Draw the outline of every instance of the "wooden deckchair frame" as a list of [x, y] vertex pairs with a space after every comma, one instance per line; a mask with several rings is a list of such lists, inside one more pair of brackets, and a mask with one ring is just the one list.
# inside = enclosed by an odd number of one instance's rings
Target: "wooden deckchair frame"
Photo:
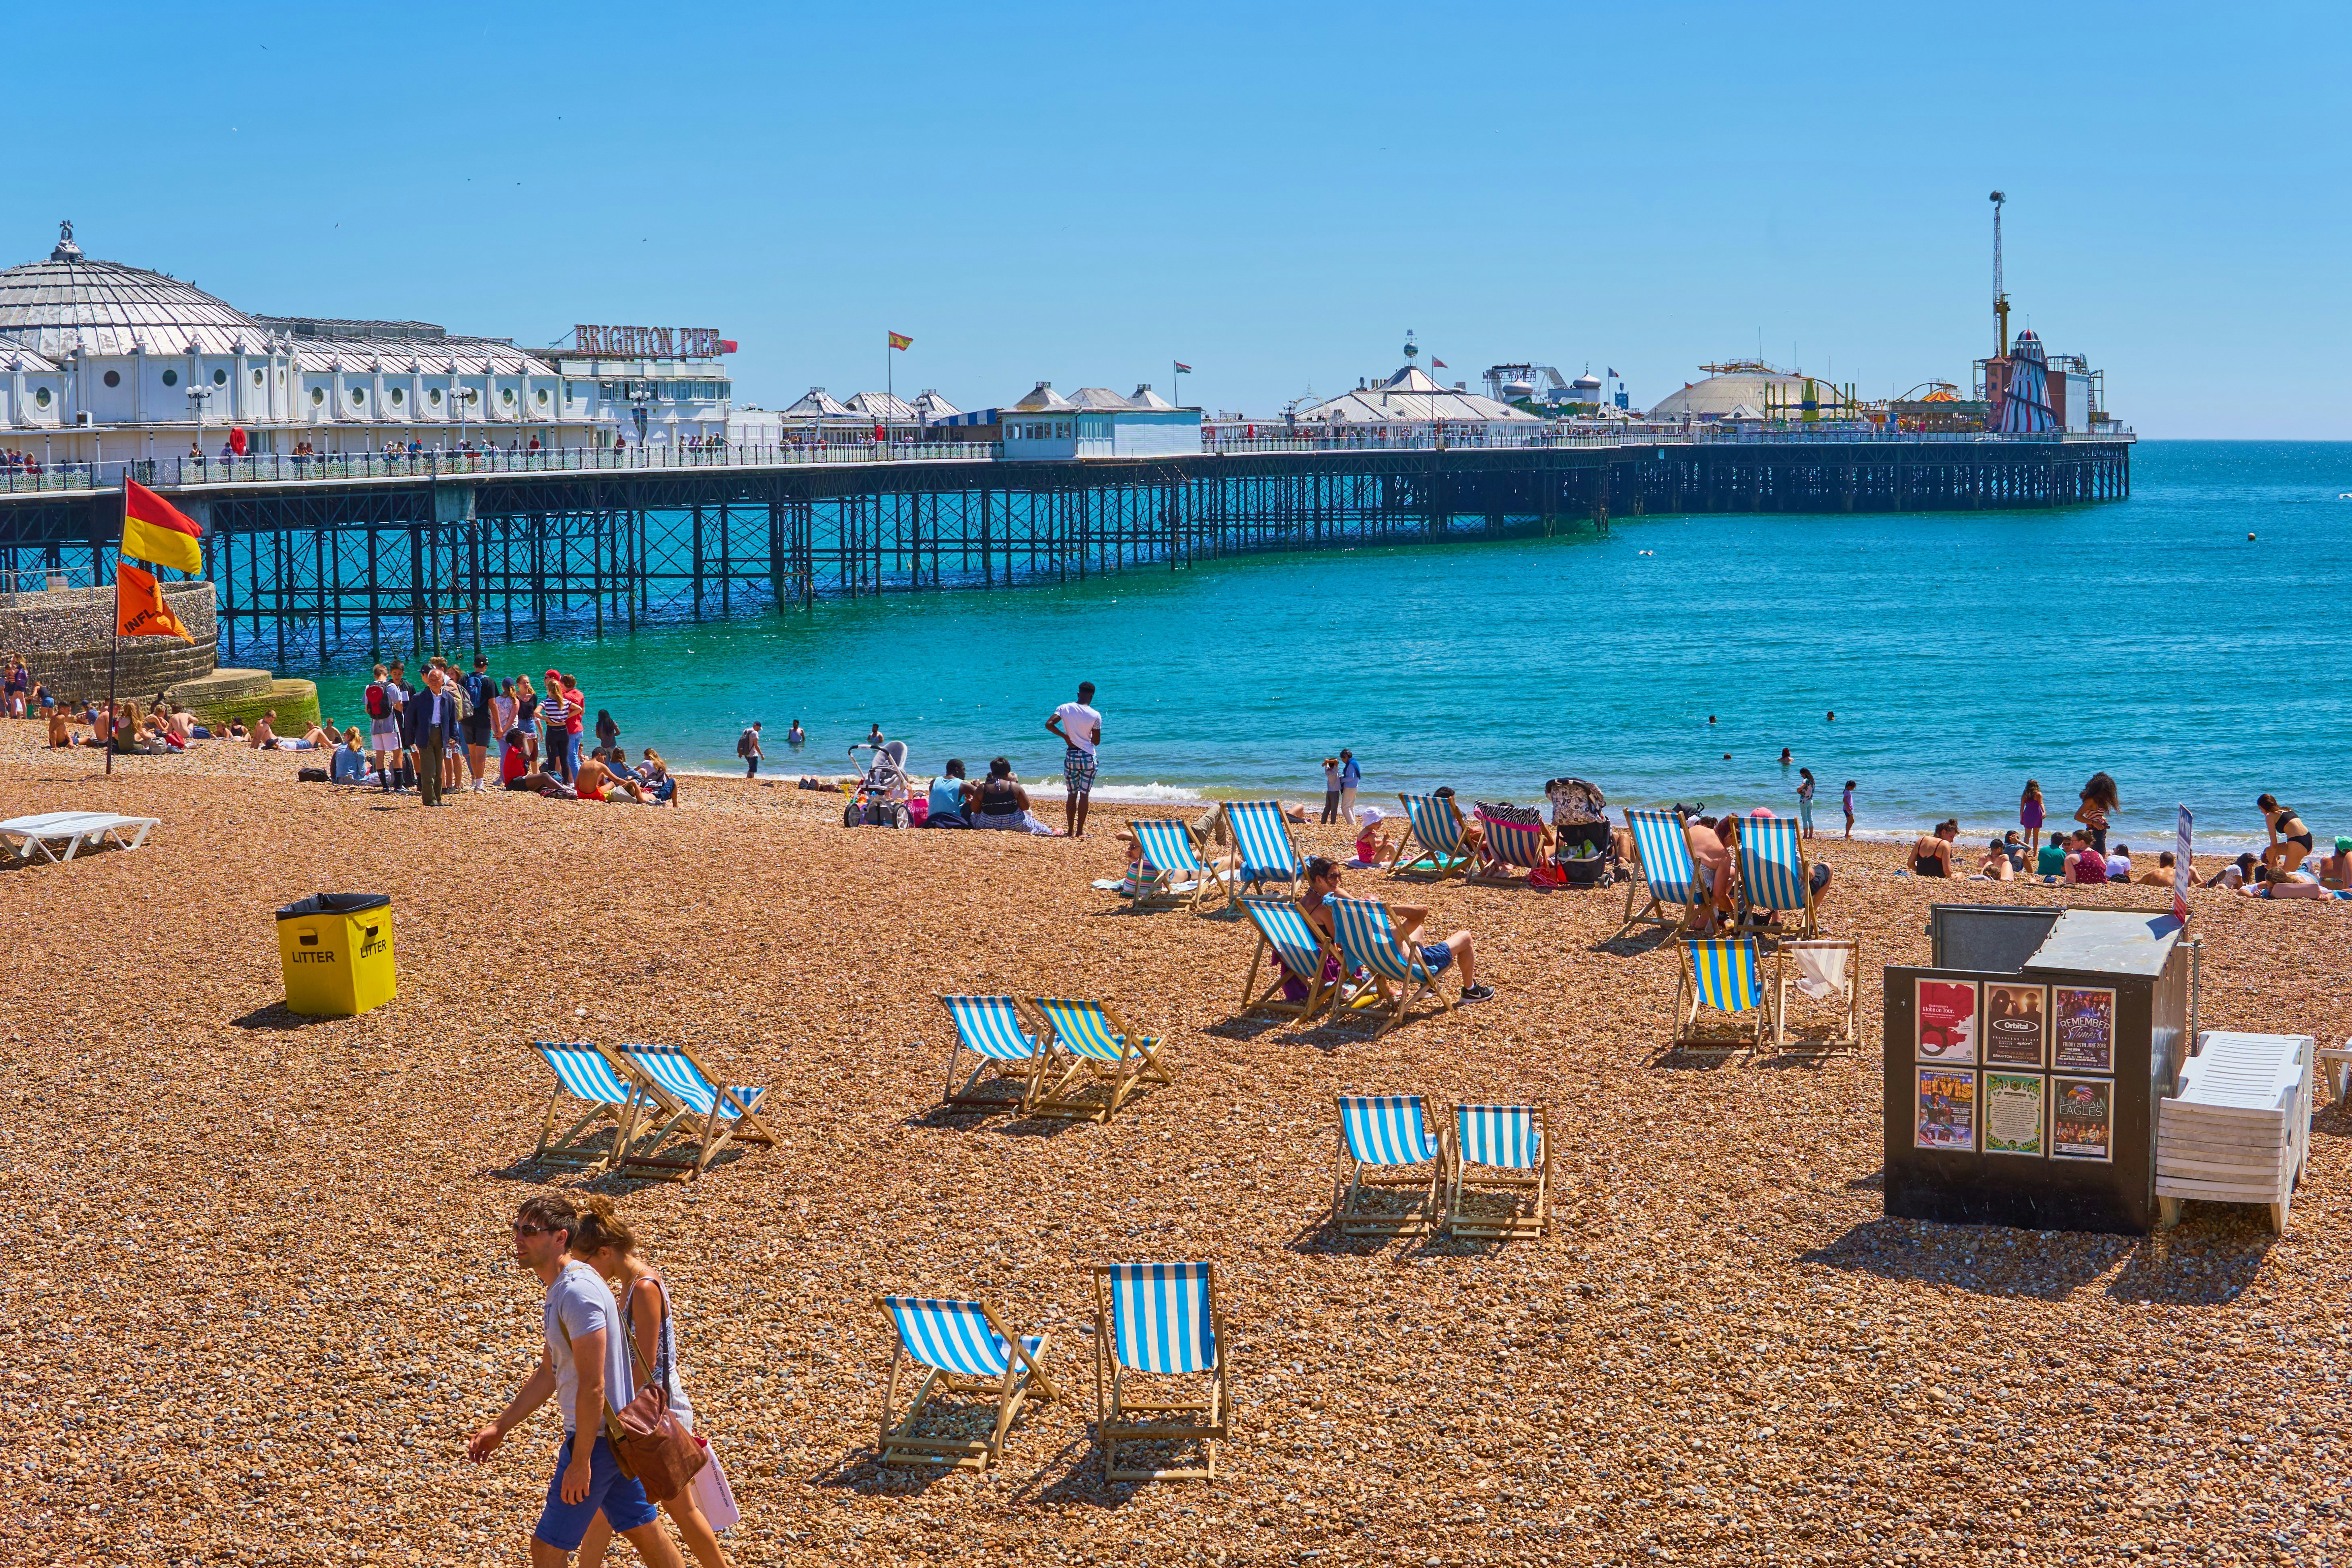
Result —
[[[1317, 942], [1317, 971], [1313, 976], [1300, 977], [1309, 988], [1309, 995], [1303, 1000], [1292, 1001], [1282, 995], [1285, 977], [1290, 973], [1265, 932], [1253, 922], [1252, 928], [1257, 943], [1243, 990], [1241, 1015], [1265, 1011], [1303, 1021], [1316, 1015], [1334, 998], [1345, 979], [1345, 966], [1341, 963], [1341, 979], [1327, 982], [1322, 977], [1339, 953], [1335, 944], [1307, 922], [1303, 922]], [[1270, 958], [1269, 983], [1265, 992], [1253, 999], [1259, 967]], [[1243, 898], [1241, 904], [1280, 904], [1296, 909], [1291, 902]]]
[[[1108, 1285], [1111, 1266], [1095, 1265], [1092, 1271], [1096, 1309], [1095, 1364], [1097, 1402], [1097, 1440], [1102, 1451], [1105, 1480], [1114, 1482], [1216, 1478], [1215, 1442], [1230, 1437], [1231, 1356], [1213, 1266], [1205, 1280], [1212, 1340], [1215, 1347], [1216, 1365], [1205, 1373], [1171, 1375], [1205, 1376], [1211, 1381], [1203, 1397], [1193, 1399], [1130, 1397], [1124, 1384], [1129, 1370], [1118, 1362], [1112, 1339], [1116, 1330]], [[1170, 1442], [1198, 1440], [1203, 1448], [1202, 1466], [1122, 1470], [1116, 1460], [1119, 1443]], [[1179, 1425], [1154, 1425], [1173, 1418]]]
[[[1398, 940], [1394, 921], [1382, 900], [1357, 900], [1381, 904], [1391, 941], [1403, 956], [1409, 979], [1398, 982], [1372, 968], [1365, 984], [1378, 999], [1344, 1010], [1335, 1009], [1328, 1022], [1337, 1022], [1345, 1017], [1369, 1016], [1376, 1021], [1371, 1039], [1377, 1039], [1408, 1020], [1412, 1007], [1425, 998], [1434, 998], [1441, 1012], [1445, 1005], [1439, 991], [1436, 972], [1431, 971], [1422, 957], [1419, 946]], [[1345, 947], [1337, 940], [1338, 920], [1335, 915], [1333, 946], [1341, 952], [1343, 971], [1348, 961]], [[1398, 993], [1393, 1002], [1388, 999], [1382, 988], [1394, 985]], [[1360, 986], [1355, 997], [1360, 1002], [1365, 991]]]
[[[1202, 852], [1206, 839], [1188, 823], [1171, 819], [1150, 819], [1155, 826], [1163, 825], [1176, 829], [1184, 835], [1197, 864], [1190, 894], [1174, 891], [1171, 880], [1180, 873], [1175, 868], [1159, 868], [1149, 884], [1139, 874], [1136, 880], [1137, 892], [1129, 895], [1129, 908], [1181, 907], [1197, 914], [1212, 883], [1221, 882], [1220, 873], [1210, 867]], [[1140, 831], [1135, 832], [1139, 858], [1138, 870], [1149, 862]], [[1171, 879], [1169, 886], [1159, 887], [1161, 878]], [[1137, 819], [1129, 819], [1130, 831], [1136, 828]]]
[[[643, 1095], [666, 1120], [649, 1149], [674, 1130], [700, 1123], [696, 1156], [692, 1161], [657, 1160], [637, 1155], [623, 1155], [613, 1164], [614, 1174], [624, 1175], [643, 1165], [670, 1179], [697, 1179], [730, 1144], [738, 1141], [772, 1146], [780, 1141], [758, 1113], [741, 1103], [733, 1088], [709, 1071], [688, 1046], [682, 1043], [666, 1047], [646, 1046], [645, 1050], [672, 1049], [683, 1057], [715, 1092], [708, 1113], [694, 1111], [664, 1084], [629, 1060], [621, 1051], [597, 1046], [625, 1076], [635, 1078]], [[722, 1125], [720, 1113], [731, 1109], [734, 1114]]]
[[[1109, 1003], [1096, 1001], [1095, 1005], [1118, 1033], [1123, 1055], [1118, 1063], [1106, 1063], [1069, 1047], [1062, 1050], [1070, 1068], [1048, 1092], [1031, 1103], [1032, 1113], [1107, 1123], [1144, 1084], [1173, 1085], [1172, 1072], [1159, 1059], [1160, 1037], [1143, 1037]], [[1085, 1089], [1100, 1085], [1110, 1091], [1108, 1101], [1096, 1104], [1076, 1098]], [[1055, 1032], [1043, 1005], [1047, 1000], [1076, 1000], [1091, 998], [1034, 998], [1039, 1016], [1048, 1032]], [[1085, 1079], [1073, 1088], [1073, 1080]]]
[[[984, 1470], [1000, 1459], [1004, 1440], [1036, 1387], [1035, 1403], [1049, 1404], [1062, 1396], [1019, 1338], [1004, 1327], [992, 1303], [977, 1302], [990, 1329], [1009, 1347], [1004, 1375], [999, 1379], [950, 1373], [929, 1366], [904, 1416], [894, 1426], [892, 1416], [903, 1363], [914, 1362], [884, 1297], [876, 1297], [873, 1303], [890, 1323], [894, 1348], [878, 1427], [879, 1462], [885, 1465], [921, 1465], [941, 1469]], [[922, 1438], [913, 1434], [929, 1400], [940, 1396], [994, 1398], [997, 1415], [991, 1436], [984, 1439]]]
[[[1708, 905], [1704, 897], [1704, 877], [1696, 874], [1696, 858], [1692, 857], [1695, 875], [1691, 886], [1703, 894], [1700, 903], [1674, 901], [1681, 914], [1669, 919], [1664, 912], [1668, 902], [1651, 881], [1651, 866], [1642, 853], [1640, 836], [1633, 825], [1633, 809], [1627, 809], [1627, 833], [1633, 843], [1634, 862], [1639, 871], [1639, 877], [1628, 877], [1625, 913], [1615, 936], [1622, 936], [1639, 925], [1679, 933], [1692, 925]], [[1638, 889], [1648, 889], [1651, 897], [1638, 914], [1634, 910]], [[1676, 832], [1685, 831], [1677, 821]], [[1685, 838], [1685, 854], [1690, 856]], [[1673, 818], [1673, 812], [1661, 813]]]
[[[1332, 1221], [1344, 1238], [1419, 1237], [1436, 1228], [1443, 1206], [1452, 1126], [1450, 1120], [1433, 1130], [1438, 1146], [1424, 1175], [1412, 1166], [1373, 1166], [1354, 1156], [1348, 1141], [1343, 1110], [1335, 1134], [1339, 1170], [1334, 1180]], [[1370, 1199], [1382, 1193], [1417, 1190], [1420, 1197], [1413, 1209], [1402, 1215], [1370, 1208]], [[1423, 1131], [1429, 1133], [1429, 1102], [1423, 1098]], [[1348, 1095], [1334, 1094], [1335, 1111]]]
[[[1752, 935], [1739, 934], [1716, 938], [1685, 938], [1676, 943], [1680, 963], [1673, 1015], [1673, 1035], [1669, 1051], [1729, 1054], [1744, 1051], [1753, 1053], [1762, 1049], [1777, 1032], [1773, 989], [1764, 972], [1760, 948], [1755, 953], [1754, 969], [1757, 1006], [1736, 1013], [1714, 1009], [1705, 999], [1696, 972], [1694, 940], [1755, 941]], [[1729, 1040], [1697, 1032], [1700, 1009], [1708, 1007], [1720, 1019], [1728, 1019], [1736, 1032]]]
[[[1011, 998], [1017, 1021], [1038, 1047], [1026, 1062], [1013, 1062], [984, 1055], [967, 1047], [950, 1010], [950, 1046], [946, 1064], [942, 1105], [967, 1110], [1028, 1110], [1050, 1091], [1047, 1082], [1056, 1055], [1050, 1038], [1051, 1031], [1024, 1011], [1019, 998]], [[994, 1083], [1019, 1083], [1020, 1091], [1012, 1096], [975, 1092], [982, 1078], [995, 1069]], [[968, 1051], [976, 1062], [961, 1089], [955, 1087], [958, 1059]], [[1070, 1072], [1066, 1070], [1050, 1088], [1056, 1089], [1067, 1082]], [[943, 1007], [951, 994], [939, 993]]]
[[[1858, 937], [1822, 938], [1819, 936], [1781, 942], [1777, 952], [1774, 987], [1775, 1047], [1780, 1052], [1826, 1056], [1858, 1053], [1861, 1048], [1860, 1006], [1861, 943]], [[1795, 951], [1803, 948], [1845, 948], [1850, 955], [1842, 1009], [1843, 1032], [1823, 1040], [1790, 1040], [1790, 990], [1796, 980]]]
[[[1465, 851], [1448, 852], [1430, 843], [1421, 833], [1419, 822], [1414, 819], [1411, 802], [1417, 799], [1443, 808], [1454, 817], [1457, 844], [1468, 825], [1455, 799], [1449, 796], [1407, 796], [1401, 793], [1398, 797], [1409, 830], [1389, 868], [1391, 875], [1431, 873], [1439, 883], [1454, 874], [1467, 877], [1475, 856]], [[1421, 852], [1408, 856], [1407, 852], [1417, 842], [1422, 846]]]
[[[1480, 815], [1481, 834], [1478, 846], [1465, 877], [1466, 883], [1486, 885], [1504, 885], [1526, 880], [1537, 864], [1536, 861], [1521, 862], [1505, 857], [1498, 852], [1492, 821]], [[1507, 824], [1533, 834], [1539, 845], [1551, 829], [1539, 823], [1531, 827], [1519, 824]], [[1512, 869], [1522, 864], [1528, 868], [1524, 873]]]
[[[1738, 911], [1733, 924], [1734, 933], [1772, 937], [1781, 941], [1815, 939], [1819, 935], [1818, 915], [1809, 868], [1803, 861], [1802, 840], [1799, 840], [1800, 861], [1794, 870], [1802, 902], [1801, 911], [1764, 909], [1753, 904], [1746, 862], [1749, 854], [1743, 823], [1740, 849], [1734, 861], [1738, 873]], [[1793, 927], [1780, 923], [1786, 916], [1799, 916]]]
[[[643, 1096], [639, 1073], [624, 1064], [613, 1063], [610, 1052], [590, 1042], [565, 1040], [534, 1041], [534, 1052], [540, 1047], [590, 1049], [612, 1065], [628, 1094], [620, 1107], [576, 1097], [559, 1074], [542, 1121], [541, 1134], [530, 1163], [577, 1167], [593, 1173], [609, 1167], [632, 1142]], [[579, 1142], [591, 1128], [606, 1120], [613, 1124], [613, 1141], [609, 1148], [589, 1148]], [[588, 1108], [560, 1134], [554, 1131], [560, 1104], [568, 1098]], [[657, 1134], [649, 1148], [660, 1141]], [[682, 1166], [685, 1162], [668, 1162]]]
[[1274, 884], [1272, 877], [1248, 883], [1245, 876], [1246, 852], [1240, 831], [1231, 818], [1233, 806], [1271, 806], [1273, 820], [1286, 842], [1295, 870], [1282, 883], [1287, 895], [1296, 896], [1304, 882], [1307, 857], [1302, 852], [1278, 800], [1261, 801], [1229, 801], [1220, 806], [1210, 820], [1211, 833], [1203, 836], [1203, 845], [1211, 837], [1229, 838], [1234, 851], [1244, 863], [1230, 872], [1212, 870], [1209, 876], [1225, 900], [1218, 908], [1230, 912], [1243, 895], [1244, 885], [1254, 885], [1262, 891], [1253, 896], [1264, 896], [1264, 889]]
[[[1499, 1166], [1470, 1166], [1459, 1135], [1459, 1104], [1449, 1109], [1444, 1142], [1447, 1152], [1447, 1176], [1444, 1224], [1447, 1236], [1471, 1239], [1513, 1239], [1538, 1238], [1547, 1231], [1549, 1219], [1549, 1188], [1553, 1150], [1545, 1105], [1528, 1106], [1542, 1151], [1541, 1164], [1532, 1174]], [[1514, 1212], [1504, 1216], [1463, 1214], [1465, 1192], [1490, 1197], [1507, 1196], [1514, 1199]]]

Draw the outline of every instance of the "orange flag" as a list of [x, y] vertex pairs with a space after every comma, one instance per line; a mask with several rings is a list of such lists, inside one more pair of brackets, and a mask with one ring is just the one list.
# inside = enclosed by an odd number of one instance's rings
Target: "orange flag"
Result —
[[127, 562], [118, 562], [118, 634], [124, 636], [152, 636], [173, 635], [193, 643], [193, 636], [164, 602], [156, 577]]
[[121, 554], [194, 574], [203, 571], [199, 526], [155, 492], [125, 478], [124, 528]]

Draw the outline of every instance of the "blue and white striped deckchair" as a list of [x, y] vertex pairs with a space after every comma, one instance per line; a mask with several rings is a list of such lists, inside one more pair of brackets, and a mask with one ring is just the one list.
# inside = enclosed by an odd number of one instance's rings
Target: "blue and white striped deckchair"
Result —
[[[1629, 877], [1625, 916], [1619, 930], [1620, 935], [1637, 925], [1654, 925], [1669, 930], [1679, 930], [1707, 904], [1709, 895], [1691, 852], [1681, 818], [1672, 811], [1628, 810], [1627, 821], [1633, 836], [1641, 873], [1638, 883], [1647, 888], [1650, 899], [1638, 915], [1633, 911], [1637, 883]], [[1681, 906], [1674, 918], [1665, 917], [1664, 905]]]
[[[896, 1342], [879, 1425], [880, 1462], [982, 1470], [1000, 1458], [1005, 1437], [1034, 1387], [1038, 1403], [1050, 1403], [1060, 1395], [1038, 1364], [1048, 1336], [1016, 1337], [1007, 1331], [990, 1304], [979, 1301], [885, 1296], [875, 1302], [892, 1322]], [[984, 1440], [917, 1437], [915, 1429], [927, 1404], [935, 1395], [992, 1396], [996, 1406], [993, 1429]], [[893, 1417], [902, 1360], [925, 1369], [925, 1375], [903, 1418]]]
[[[941, 995], [940, 999], [950, 1016], [953, 1038], [948, 1061], [943, 1104], [971, 1109], [1026, 1108], [1046, 1091], [1046, 1077], [1055, 1054], [1034, 1035], [1020, 1014], [1017, 999], [1010, 996]], [[960, 1089], [956, 1081], [960, 1057], [966, 1051], [980, 1058]], [[982, 1091], [981, 1081], [993, 1067], [998, 1074], [989, 1082], [993, 1092]], [[1017, 1092], [1008, 1096], [1002, 1090], [1017, 1085]]]
[[[635, 1136], [641, 1115], [654, 1108], [635, 1071], [589, 1042], [535, 1042], [534, 1048], [547, 1062], [558, 1082], [543, 1120], [534, 1162], [603, 1169], [614, 1165]], [[560, 1135], [555, 1131], [558, 1108], [567, 1098], [586, 1110]], [[608, 1121], [613, 1124], [610, 1145], [583, 1141], [593, 1126]], [[639, 1157], [641, 1162], [684, 1169], [688, 1162]], [[668, 1131], [666, 1126], [656, 1129], [646, 1144], [648, 1155]]]
[[[690, 1176], [698, 1177], [730, 1143], [737, 1141], [773, 1145], [778, 1139], [755, 1109], [767, 1092], [763, 1087], [730, 1086], [721, 1089], [688, 1047], [637, 1045], [621, 1046], [622, 1058], [644, 1077], [641, 1091], [676, 1127], [700, 1122], [697, 1155], [690, 1166]], [[619, 1172], [640, 1162], [628, 1155], [614, 1167]]]
[[[1551, 1158], [1546, 1107], [1538, 1105], [1461, 1104], [1454, 1107], [1454, 1134], [1446, 1198], [1446, 1230], [1452, 1236], [1490, 1239], [1530, 1238], [1542, 1234], [1548, 1223], [1548, 1191]], [[1478, 1212], [1469, 1212], [1465, 1199], [1485, 1199]], [[1492, 1208], [1497, 1198], [1506, 1206], [1499, 1213]]]
[[[1339, 1095], [1340, 1173], [1333, 1191], [1333, 1220], [1345, 1237], [1418, 1235], [1429, 1229], [1437, 1205], [1439, 1183], [1444, 1173], [1444, 1144], [1426, 1125], [1423, 1099], [1418, 1095]], [[1377, 1196], [1384, 1191], [1410, 1191], [1416, 1197], [1412, 1208], [1402, 1214], [1377, 1205]]]
[[[1411, 824], [1411, 836], [1391, 864], [1391, 875], [1411, 872], [1429, 872], [1441, 878], [1465, 872], [1472, 862], [1464, 837], [1465, 821], [1452, 796], [1398, 796]], [[1407, 853], [1419, 844], [1418, 852]]]
[[[1129, 826], [1136, 839], [1142, 863], [1138, 869], [1131, 905], [1180, 902], [1196, 910], [1212, 880], [1212, 873], [1200, 861], [1190, 825], [1179, 821], [1130, 819]], [[1189, 892], [1180, 884], [1190, 882]]]
[[[1308, 922], [1297, 904], [1291, 901], [1245, 897], [1239, 901], [1256, 930], [1258, 940], [1243, 993], [1242, 1013], [1264, 1010], [1303, 1020], [1315, 1015], [1338, 991], [1339, 980], [1325, 978], [1337, 961], [1337, 952]], [[1259, 967], [1271, 954], [1274, 961], [1268, 967], [1269, 987], [1253, 1000]], [[1297, 987], [1305, 987], [1304, 997], [1289, 994]]]
[[1799, 938], [1817, 936], [1817, 917], [1797, 819], [1745, 818], [1738, 821], [1738, 852], [1740, 922], [1746, 928]]
[[[1226, 1338], [1210, 1262], [1097, 1264], [1093, 1270], [1097, 1313], [1096, 1371], [1098, 1417], [1096, 1430], [1108, 1481], [1214, 1478], [1214, 1441], [1229, 1436], [1230, 1369], [1223, 1352]], [[1194, 1441], [1202, 1443], [1203, 1460], [1198, 1467], [1121, 1469], [1116, 1458], [1119, 1443]], [[1202, 1398], [1139, 1397], [1128, 1389], [1130, 1373], [1160, 1376], [1206, 1375], [1210, 1385]]]
[[1435, 997], [1435, 979], [1416, 948], [1408, 948], [1398, 941], [1386, 904], [1376, 901], [1344, 897], [1326, 898], [1323, 907], [1330, 912], [1338, 945], [1346, 967], [1368, 969], [1381, 984], [1381, 1001], [1366, 1008], [1378, 1021], [1374, 1038], [1404, 1020], [1412, 1007], [1424, 997]]
[[[1072, 1058], [1075, 1071], [1051, 1092], [1032, 1102], [1032, 1109], [1039, 1113], [1107, 1122], [1144, 1083], [1171, 1084], [1173, 1078], [1156, 1054], [1159, 1040], [1141, 1035], [1102, 1002], [1039, 997], [1033, 1001], [1053, 1033], [1055, 1044]], [[1105, 1087], [1108, 1097], [1098, 1100], [1082, 1097], [1088, 1087]], [[1067, 1089], [1071, 1078], [1082, 1074], [1087, 1081], [1074, 1090]]]
[[1229, 830], [1242, 862], [1229, 883], [1220, 882], [1226, 889], [1228, 909], [1244, 884], [1264, 892], [1268, 884], [1279, 883], [1284, 893], [1295, 895], [1305, 874], [1305, 861], [1292, 837], [1279, 800], [1226, 801], [1220, 809], [1219, 821]]
[[1528, 874], [1517, 869], [1524, 866], [1530, 871], [1548, 858], [1545, 847], [1548, 831], [1540, 822], [1522, 822], [1496, 813], [1499, 809], [1482, 804], [1476, 809], [1481, 833], [1474, 865], [1466, 879], [1473, 882], [1502, 883], [1520, 880]]
[[[1771, 995], [1759, 965], [1757, 940], [1752, 936], [1708, 938], [1686, 937], [1682, 942], [1683, 960], [1677, 989], [1671, 1050], [1726, 1051], [1761, 1048], [1772, 1029]], [[1730, 1023], [1735, 1032], [1730, 1038], [1701, 1032], [1698, 1019], [1701, 1009], [1710, 1009]]]

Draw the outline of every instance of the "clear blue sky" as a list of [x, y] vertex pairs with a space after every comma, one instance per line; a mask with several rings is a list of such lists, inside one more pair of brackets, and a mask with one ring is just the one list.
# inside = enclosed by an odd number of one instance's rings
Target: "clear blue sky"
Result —
[[1419, 7], [821, 6], [64, 6], [18, 5], [8, 26], [19, 104], [0, 264], [45, 256], [64, 216], [90, 255], [170, 270], [252, 311], [408, 317], [544, 345], [579, 321], [716, 326], [739, 341], [737, 399], [778, 407], [814, 383], [842, 394], [883, 382], [886, 329], [912, 334], [896, 382], [977, 407], [1054, 383], [1167, 386], [1172, 357], [1195, 364], [1186, 401], [1258, 413], [1394, 368], [1407, 327], [1462, 380], [1500, 359], [1622, 371], [1638, 407], [1696, 376], [1699, 361], [1756, 352], [1884, 394], [1936, 375], [1959, 381], [1990, 345], [1988, 191], [2005, 189], [2012, 321], [2105, 369], [2110, 406], [2146, 434], [2348, 437], [2345, 93], [2352, 9], [2076, 6], [1938, 16], [1925, 6]]

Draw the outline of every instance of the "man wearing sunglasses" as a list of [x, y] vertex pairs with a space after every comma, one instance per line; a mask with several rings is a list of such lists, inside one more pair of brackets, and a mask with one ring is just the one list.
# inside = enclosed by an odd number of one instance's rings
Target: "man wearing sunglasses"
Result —
[[[619, 1310], [602, 1277], [568, 1255], [579, 1219], [578, 1209], [562, 1196], [541, 1195], [524, 1201], [511, 1228], [515, 1260], [548, 1287], [542, 1322], [546, 1355], [499, 1416], [470, 1437], [467, 1453], [473, 1463], [483, 1464], [507, 1434], [554, 1394], [560, 1402], [565, 1434], [541, 1518], [529, 1546], [532, 1568], [564, 1568], [595, 1515], [601, 1511], [614, 1531], [628, 1540], [653, 1568], [683, 1568], [683, 1562], [638, 1482], [622, 1473], [604, 1430], [602, 1416], [609, 1389], [616, 1409], [634, 1396]], [[588, 1411], [593, 1440], [583, 1451], [579, 1440], [579, 1411]]]
[[[1431, 912], [1424, 906], [1392, 904], [1388, 906], [1391, 928], [1402, 948], [1417, 951], [1421, 962], [1433, 977], [1459, 961], [1460, 999], [1468, 1003], [1492, 999], [1494, 993], [1492, 987], [1476, 982], [1474, 936], [1466, 929], [1457, 930], [1442, 942], [1422, 943], [1416, 940]], [[1328, 899], [1341, 896], [1341, 867], [1325, 856], [1309, 859], [1307, 868], [1307, 891], [1297, 902], [1306, 918], [1323, 937], [1337, 942], [1333, 916], [1324, 905]], [[1394, 990], [1387, 980], [1376, 975], [1374, 979], [1383, 996], [1393, 997]]]

